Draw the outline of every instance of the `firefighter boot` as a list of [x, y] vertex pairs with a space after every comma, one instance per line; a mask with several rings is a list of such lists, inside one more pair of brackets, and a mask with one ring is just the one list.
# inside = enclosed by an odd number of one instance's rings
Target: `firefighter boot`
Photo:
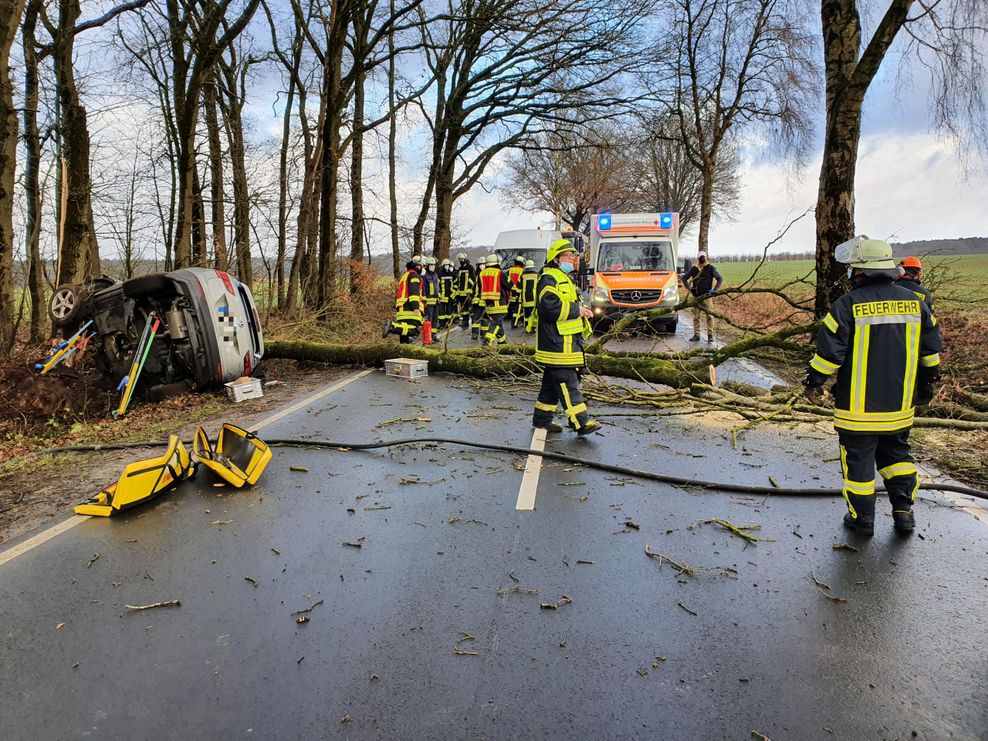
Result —
[[695, 333], [689, 340], [691, 342], [696, 342], [700, 341], [701, 338], [699, 334]]
[[382, 335], [382, 339], [387, 338], [392, 331], [392, 320], [388, 319], [385, 323], [384, 328]]
[[551, 421], [538, 424], [533, 424], [533, 427], [540, 429], [544, 429], [550, 433], [558, 433], [563, 431], [563, 427], [557, 423]]
[[590, 419], [577, 430], [577, 435], [583, 437], [599, 431], [601, 430], [601, 425], [596, 419]]
[[915, 519], [912, 510], [893, 510], [892, 514], [894, 529], [901, 534], [908, 535], [912, 533], [915, 527]]
[[843, 522], [844, 526], [857, 533], [864, 536], [872, 536], [874, 533], [874, 517], [866, 518], [863, 516], [854, 517], [850, 512], [844, 514]]

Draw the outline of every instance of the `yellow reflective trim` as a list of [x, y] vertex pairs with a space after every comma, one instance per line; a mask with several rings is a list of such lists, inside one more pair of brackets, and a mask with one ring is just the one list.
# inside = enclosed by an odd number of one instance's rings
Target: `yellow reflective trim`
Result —
[[[844, 445], [839, 445], [841, 469], [843, 478], [846, 480], [847, 476], [846, 449]], [[842, 488], [842, 495], [846, 502], [849, 511], [853, 518], [857, 519], [857, 513], [851, 502], [848, 492], [846, 488]]]
[[827, 360], [818, 354], [814, 354], [808, 365], [816, 371], [826, 375], [832, 375], [840, 366], [837, 364]]
[[935, 314], [931, 316], [932, 326], [936, 327], [938, 323], [938, 321], [936, 316]]
[[581, 366], [585, 364], [585, 357], [583, 351], [568, 353], [557, 352], [541, 350], [536, 350], [535, 357], [536, 362], [546, 365], [575, 366]]
[[552, 405], [536, 401], [535, 404], [535, 408], [538, 410], [550, 412], [555, 412], [558, 405]]
[[875, 420], [886, 422], [912, 418], [914, 414], [913, 410], [900, 410], [885, 412], [866, 412], [858, 413], [843, 409], [837, 408], [834, 412], [835, 417], [852, 421], [860, 421]]
[[850, 409], [855, 412], [864, 412], [865, 408], [867, 373], [868, 352], [870, 341], [870, 325], [856, 327], [853, 346], [853, 360], [850, 390]]
[[920, 342], [920, 326], [917, 322], [905, 325], [905, 365], [901, 410], [905, 411], [912, 409]]
[[876, 481], [873, 479], [868, 482], [859, 482], [845, 478], [843, 485], [844, 489], [856, 494], [864, 496], [874, 494], [874, 490]]
[[895, 315], [895, 316], [916, 315], [921, 314], [920, 302], [913, 300], [886, 300], [882, 301], [864, 302], [853, 305], [853, 315], [856, 319], [869, 317]]
[[900, 476], [916, 475], [918, 470], [915, 464], [910, 462], [898, 462], [880, 469], [878, 474], [884, 479], [888, 479]]
[[920, 357], [920, 364], [924, 367], [934, 367], [940, 364], [940, 360], [939, 353], [936, 353]]
[[836, 320], [831, 313], [828, 313], [822, 321], [823, 325], [829, 329], [832, 333], [836, 334], [838, 329], [838, 324]]
[[889, 432], [894, 432], [903, 429], [909, 428], [912, 424], [912, 419], [894, 422], [861, 422], [842, 420], [835, 418], [833, 422], [835, 428], [852, 432], [866, 432], [870, 433]]

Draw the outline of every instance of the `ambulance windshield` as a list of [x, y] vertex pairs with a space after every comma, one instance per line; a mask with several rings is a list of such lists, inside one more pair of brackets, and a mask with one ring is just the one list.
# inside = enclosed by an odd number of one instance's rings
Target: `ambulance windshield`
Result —
[[603, 272], [636, 271], [674, 271], [675, 267], [672, 245], [670, 241], [653, 241], [635, 240], [633, 241], [607, 241], [600, 244], [597, 270]]

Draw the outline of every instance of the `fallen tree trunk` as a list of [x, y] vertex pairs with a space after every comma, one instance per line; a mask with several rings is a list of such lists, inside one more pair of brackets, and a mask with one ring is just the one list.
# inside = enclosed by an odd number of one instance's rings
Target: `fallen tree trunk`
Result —
[[[530, 347], [519, 345], [444, 351], [425, 348], [413, 344], [396, 346], [393, 342], [382, 342], [364, 345], [324, 344], [299, 341], [273, 341], [266, 344], [265, 357], [280, 358], [337, 364], [383, 366], [385, 359], [403, 357], [429, 361], [432, 371], [443, 371], [483, 378], [496, 376], [525, 375], [540, 372], [540, 367], [535, 364]], [[637, 380], [683, 388], [708, 377], [707, 361], [676, 362], [657, 358], [635, 357], [631, 358], [587, 354], [587, 368], [595, 374]]]

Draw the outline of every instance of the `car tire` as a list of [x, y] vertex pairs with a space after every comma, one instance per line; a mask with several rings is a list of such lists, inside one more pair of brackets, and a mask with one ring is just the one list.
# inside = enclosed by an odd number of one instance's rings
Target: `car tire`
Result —
[[55, 291], [49, 301], [48, 308], [49, 317], [55, 327], [65, 327], [76, 323], [83, 314], [85, 309], [85, 301], [79, 286], [75, 284], [62, 284]]
[[175, 291], [174, 285], [165, 273], [157, 273], [148, 275], [132, 278], [124, 282], [122, 288], [124, 295], [131, 298], [150, 295], [173, 292]]

